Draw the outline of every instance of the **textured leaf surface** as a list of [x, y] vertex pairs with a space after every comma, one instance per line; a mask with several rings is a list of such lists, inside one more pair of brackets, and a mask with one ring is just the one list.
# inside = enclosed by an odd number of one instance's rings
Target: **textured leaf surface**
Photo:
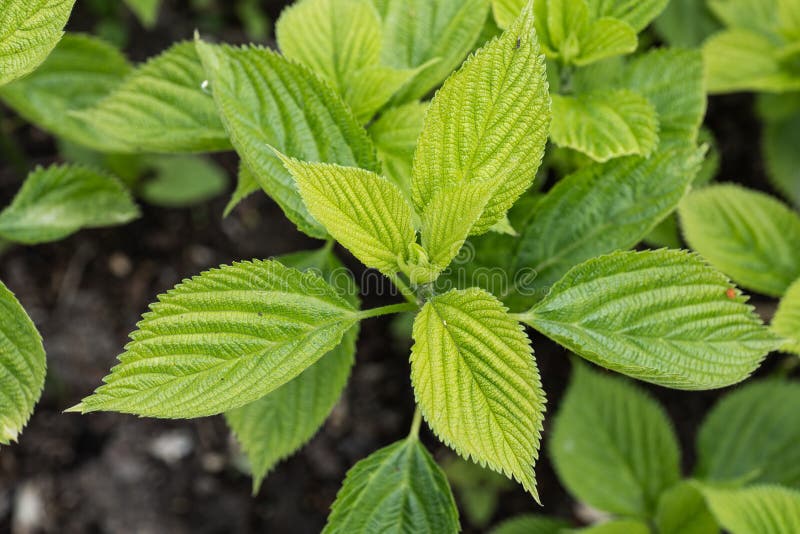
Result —
[[773, 331], [786, 339], [781, 349], [785, 351], [800, 355], [800, 279], [797, 280], [789, 288], [781, 300], [771, 324]]
[[128, 151], [161, 153], [218, 151], [230, 149], [230, 142], [217, 113], [203, 69], [193, 43], [181, 42], [136, 69], [119, 88], [92, 108], [78, 114], [80, 118], [104, 136], [114, 140]]
[[596, 161], [603, 162], [613, 158], [625, 155], [641, 155], [647, 157], [653, 152], [658, 142], [658, 118], [655, 107], [643, 96], [628, 90], [619, 90], [612, 92], [601, 92], [570, 96], [552, 95], [553, 117], [551, 138], [557, 145], [574, 149], [586, 154]]
[[323, 533], [328, 534], [365, 534], [375, 532], [388, 533], [455, 534], [460, 530], [456, 505], [445, 476], [423, 445], [416, 438], [410, 438], [379, 450], [357, 464], [349, 471], [333, 505], [330, 517]]
[[62, 138], [102, 151], [118, 150], [122, 147], [112, 139], [108, 139], [74, 116], [71, 112], [87, 108], [95, 104], [119, 85], [131, 69], [125, 57], [114, 47], [97, 38], [79, 34], [66, 34], [44, 63], [33, 73], [0, 89], [0, 98], [28, 121]]
[[527, 10], [501, 37], [491, 42], [467, 61], [460, 71], [451, 77], [435, 97], [427, 114], [414, 161], [412, 186], [413, 198], [419, 212], [423, 213], [437, 190], [477, 181], [490, 181], [496, 186], [471, 234], [483, 233], [500, 220], [521, 194], [530, 187], [541, 161], [548, 133], [550, 117], [550, 103], [545, 76], [545, 67], [533, 25], [533, 13]]
[[693, 390], [719, 388], [742, 381], [756, 369], [767, 353], [776, 348], [779, 342], [762, 324], [742, 295], [728, 296], [732, 286], [726, 277], [690, 253], [663, 249], [655, 251], [619, 252], [589, 260], [572, 269], [554, 285], [547, 297], [526, 314], [525, 321], [547, 336], [594, 363], [638, 379], [673, 388]]
[[64, 27], [70, 15], [75, 0], [0, 0], [0, 87], [31, 72], [44, 61], [62, 37]]
[[800, 492], [776, 486], [757, 486], [738, 490], [732, 490], [703, 488], [703, 492], [712, 511], [723, 528], [731, 534], [786, 534], [800, 531]]
[[156, 21], [161, 3], [161, 0], [124, 0], [124, 1], [145, 27], [150, 28], [154, 26]]
[[662, 12], [669, 2], [669, 0], [587, 0], [590, 13], [594, 18], [598, 18], [607, 16], [621, 20], [627, 23], [637, 32], [641, 32], [654, 19]]
[[283, 163], [295, 178], [301, 195], [310, 214], [323, 225], [328, 232], [366, 265], [390, 275], [399, 271], [407, 258], [409, 245], [416, 242], [416, 235], [412, 220], [412, 210], [399, 188], [387, 180], [367, 170], [328, 164], [302, 162], [282, 156]]
[[389, 109], [368, 127], [368, 131], [375, 145], [386, 175], [411, 199], [412, 166], [414, 154], [428, 107], [427, 103], [417, 102], [412, 102], [402, 106]]
[[550, 448], [550, 455], [560, 480], [577, 499], [593, 507], [616, 515], [648, 518], [655, 510], [659, 495], [679, 480], [680, 449], [669, 421], [661, 406], [641, 390], [623, 379], [594, 372], [585, 365], [576, 363], [570, 385], [555, 420]]
[[363, 127], [358, 124], [350, 111], [328, 86], [305, 67], [291, 62], [271, 51], [258, 47], [237, 48], [212, 45], [199, 41], [197, 47], [212, 85], [215, 101], [238, 154], [255, 176], [262, 189], [278, 203], [289, 218], [304, 232], [313, 237], [326, 237], [326, 231], [308, 212], [296, 188], [294, 179], [269, 146], [275, 147], [282, 153], [303, 161], [317, 161], [377, 171], [379, 166], [374, 148]]
[[238, 263], [209, 271], [184, 282], [159, 298], [139, 324], [117, 365], [94, 393], [72, 410], [81, 412], [116, 411], [154, 417], [185, 418], [206, 416], [237, 408], [259, 399], [293, 379], [340, 343], [343, 336], [359, 319], [355, 309], [318, 275], [297, 271], [274, 261], [255, 261]]
[[474, 288], [462, 291], [452, 291], [435, 297], [427, 302], [415, 320], [413, 331], [414, 344], [411, 357], [411, 376], [416, 398], [425, 419], [437, 436], [461, 455], [515, 479], [538, 500], [533, 466], [537, 458], [544, 411], [545, 399], [531, 347], [521, 325], [510, 317], [497, 299], [483, 290]]
[[492, 530], [490, 534], [559, 534], [568, 527], [568, 524], [561, 520], [544, 516], [530, 515], [523, 515], [505, 521]]
[[659, 500], [658, 507], [654, 519], [658, 534], [719, 534], [720, 531], [715, 519], [711, 514], [700, 491], [690, 482], [682, 482], [663, 492]]
[[[226, 420], [246, 453], [252, 470], [254, 492], [258, 490], [267, 473], [276, 463], [292, 454], [310, 440], [322, 425], [341, 396], [353, 365], [358, 327], [352, 327], [344, 336], [340, 344], [295, 378], [257, 401], [225, 413]], [[342, 266], [328, 250], [323, 249], [318, 251], [297, 253], [279, 258], [281, 264], [301, 270], [314, 269], [330, 281], [331, 272]]]
[[399, 103], [420, 99], [437, 87], [457, 68], [472, 49], [484, 26], [489, 9], [489, 0], [439, 0], [435, 3], [428, 0], [373, 0], [382, 16], [384, 30], [383, 34], [382, 59], [384, 64], [397, 69], [413, 70], [427, 65], [394, 99]]
[[703, 256], [713, 265], [744, 287], [771, 296], [780, 297], [800, 275], [800, 217], [781, 202], [763, 193], [745, 189], [736, 185], [726, 184], [712, 186], [693, 192], [680, 204], [679, 212], [684, 236], [689, 245]]
[[698, 461], [697, 476], [713, 482], [738, 481], [778, 484], [800, 488], [800, 451], [797, 446], [800, 441], [800, 413], [797, 409], [800, 404], [800, 384], [775, 381], [751, 383], [725, 396], [708, 415], [699, 432], [697, 442]]
[[34, 407], [40, 396], [44, 385], [46, 369], [45, 353], [40, 336], [33, 323], [14, 295], [0, 281], [0, 444], [7, 444], [18, 437], [33, 411]]
[[48, 168], [36, 168], [28, 177], [10, 205], [0, 213], [0, 237], [10, 241], [28, 244], [34, 244], [58, 240], [82, 229], [122, 224], [139, 217], [139, 211], [124, 186], [116, 179], [103, 173], [79, 166], [52, 166]]

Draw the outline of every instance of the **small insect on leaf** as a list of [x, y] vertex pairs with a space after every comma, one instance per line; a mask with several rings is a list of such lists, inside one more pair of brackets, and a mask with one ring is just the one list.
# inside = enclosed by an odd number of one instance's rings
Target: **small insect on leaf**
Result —
[[520, 49], [521, 45], [521, 39], [522, 38], [518, 37], [516, 43], [515, 49]]
[[726, 296], [730, 299], [735, 299], [736, 297], [736, 292], [734, 288], [728, 288], [726, 292]]

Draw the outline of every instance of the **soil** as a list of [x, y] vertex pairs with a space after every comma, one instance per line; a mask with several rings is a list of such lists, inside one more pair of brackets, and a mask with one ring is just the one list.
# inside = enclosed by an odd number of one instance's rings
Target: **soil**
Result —
[[[251, 481], [241, 467], [241, 456], [220, 416], [189, 421], [165, 421], [102, 413], [85, 416], [61, 413], [95, 388], [115, 361], [140, 316], [154, 297], [183, 279], [207, 268], [242, 259], [264, 258], [319, 245], [296, 231], [276, 205], [260, 194], [252, 196], [227, 219], [221, 219], [225, 196], [193, 209], [169, 210], [144, 206], [142, 219], [124, 227], [82, 232], [57, 244], [11, 249], [0, 260], [0, 277], [25, 305], [43, 335], [49, 366], [45, 392], [18, 444], [0, 450], [0, 532], [31, 533], [307, 533], [320, 531], [347, 469], [364, 456], [407, 435], [413, 409], [406, 346], [391, 342], [390, 323], [380, 318], [364, 324], [358, 344], [357, 363], [342, 401], [312, 443], [273, 470], [259, 494], [251, 497]], [[766, 188], [758, 147], [759, 125], [753, 114], [751, 97], [712, 98], [708, 122], [720, 142], [723, 180], [745, 182], [751, 187]], [[579, 523], [573, 501], [559, 484], [545, 454], [536, 468], [543, 508], [520, 489], [504, 491], [493, 522], [521, 513], [548, 513]], [[693, 436], [706, 411], [723, 392], [680, 392], [644, 385], [665, 405], [680, 435], [687, 474], [693, 462]], [[169, 1], [157, 30], [148, 34], [135, 25], [129, 50], [131, 58], [141, 59], [192, 33], [192, 21], [181, 16], [187, 6]], [[564, 350], [531, 333], [551, 412], [555, 412], [569, 376], [569, 360]], [[3, 123], [13, 124], [13, 139], [28, 155], [23, 167], [58, 161], [52, 139], [1, 110]], [[11, 199], [24, 175], [12, 162], [0, 164], [0, 206]], [[220, 12], [227, 25], [219, 39], [245, 41], [230, 13]], [[422, 438], [439, 460], [451, 453], [424, 429]], [[71, 23], [72, 30], [92, 27], [91, 14], [79, 8]], [[365, 307], [390, 303], [391, 299], [365, 294]], [[234, 175], [236, 157], [223, 155], [217, 158]], [[358, 273], [360, 265], [339, 248], [339, 255]], [[281, 2], [268, 2], [270, 13], [279, 13]], [[770, 374], [777, 364], [767, 363], [759, 374]], [[462, 518], [465, 532], [479, 531]]]

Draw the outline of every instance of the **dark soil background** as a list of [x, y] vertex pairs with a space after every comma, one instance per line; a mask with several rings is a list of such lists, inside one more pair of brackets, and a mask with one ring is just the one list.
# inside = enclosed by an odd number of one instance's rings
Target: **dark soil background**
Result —
[[[225, 220], [221, 216], [227, 197], [191, 209], [171, 210], [143, 206], [143, 218], [125, 227], [82, 232], [54, 245], [11, 249], [0, 258], [0, 277], [27, 308], [44, 337], [49, 366], [46, 390], [18, 444], [0, 449], [0, 532], [29, 533], [318, 533], [347, 469], [373, 451], [407, 435], [413, 408], [406, 347], [392, 341], [389, 322], [381, 318], [364, 324], [358, 345], [357, 362], [344, 397], [325, 426], [308, 446], [273, 471], [256, 497], [250, 496], [251, 479], [242, 471], [240, 455], [221, 417], [184, 421], [160, 421], [115, 414], [74, 415], [61, 412], [92, 391], [111, 367], [137, 321], [154, 297], [185, 278], [208, 268], [242, 259], [263, 258], [319, 246], [296, 231], [273, 202], [257, 193]], [[210, 33], [221, 40], [240, 42], [248, 40], [231, 5], [221, 2], [167, 2], [157, 27], [147, 33], [121, 8], [117, 11], [129, 34], [126, 49], [132, 60], [143, 60], [212, 21]], [[718, 140], [722, 156], [721, 179], [767, 189], [757, 145], [761, 130], [749, 96], [711, 99], [708, 121]], [[1, 131], [25, 152], [25, 161], [0, 161], [0, 207], [11, 200], [28, 168], [57, 161], [56, 146], [50, 137], [0, 108]], [[539, 508], [521, 488], [503, 492], [493, 523], [519, 513], [549, 513], [580, 523], [573, 501], [560, 486], [545, 456], [538, 464], [537, 475], [544, 506]], [[686, 393], [645, 386], [665, 405], [681, 437], [687, 474], [693, 462], [693, 436], [706, 411], [723, 392]], [[569, 377], [569, 360], [565, 351], [534, 335], [537, 358], [549, 400], [550, 416], [555, 412]], [[90, 31], [98, 24], [97, 14], [80, 1], [68, 29]], [[422, 437], [438, 459], [451, 454], [425, 430]], [[274, 18], [287, 1], [262, 1], [263, 12]], [[234, 176], [236, 156], [223, 154], [217, 158]], [[392, 300], [365, 294], [365, 306], [384, 304]], [[340, 256], [358, 273], [361, 267], [340, 248]], [[772, 373], [780, 362], [773, 357], [759, 373]], [[773, 304], [765, 300], [760, 305], [768, 315]], [[478, 532], [462, 517], [465, 532]]]

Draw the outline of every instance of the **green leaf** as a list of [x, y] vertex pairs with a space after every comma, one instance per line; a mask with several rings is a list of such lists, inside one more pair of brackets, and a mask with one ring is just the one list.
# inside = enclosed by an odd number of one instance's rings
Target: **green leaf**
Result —
[[238, 171], [236, 188], [223, 213], [224, 218], [228, 216], [238, 204], [253, 193], [261, 189], [253, 174], [242, 161], [240, 162]]
[[359, 462], [349, 471], [333, 506], [323, 534], [364, 534], [376, 532], [389, 533], [454, 534], [460, 531], [457, 507], [445, 476], [423, 445], [415, 438], [409, 438], [379, 450]]
[[800, 143], [800, 113], [796, 113], [788, 118], [781, 120], [765, 120], [762, 146], [765, 163], [769, 178], [774, 186], [779, 191], [796, 206], [800, 207], [800, 167], [797, 163], [797, 147]]
[[531, 186], [542, 158], [550, 121], [550, 102], [545, 75], [545, 67], [534, 29], [532, 11], [527, 9], [508, 31], [472, 56], [457, 73], [450, 78], [432, 101], [415, 154], [412, 187], [413, 199], [419, 213], [424, 213], [437, 191], [451, 186], [451, 192], [470, 182], [487, 181], [494, 186], [482, 215], [471, 231], [473, 235], [486, 232], [503, 217], [519, 196]]
[[228, 182], [226, 173], [209, 159], [192, 156], [158, 156], [148, 158], [146, 162], [148, 168], [153, 172], [153, 176], [147, 178], [138, 189], [138, 194], [146, 201], [151, 204], [168, 207], [185, 207], [202, 203], [224, 192]]
[[452, 455], [445, 458], [442, 467], [462, 505], [461, 509], [470, 523], [475, 527], [485, 529], [498, 508], [502, 494], [514, 488], [514, 483], [501, 475], [470, 461]]
[[650, 534], [651, 531], [647, 524], [641, 521], [628, 519], [620, 519], [616, 520], [612, 520], [592, 526], [568, 531], [572, 534]]
[[778, 25], [779, 7], [780, 0], [707, 0], [708, 7], [717, 18], [725, 25], [731, 28], [745, 29], [761, 33], [767, 36], [773, 36]]
[[291, 62], [269, 50], [254, 46], [239, 48], [212, 45], [198, 40], [197, 47], [211, 84], [216, 103], [236, 150], [264, 191], [279, 204], [289, 218], [304, 232], [313, 237], [324, 238], [328, 233], [308, 212], [296, 188], [293, 178], [269, 146], [273, 146], [286, 155], [305, 161], [320, 161], [378, 172], [379, 166], [374, 148], [363, 127], [358, 124], [350, 111], [328, 86], [305, 67]]
[[409, 245], [416, 242], [416, 235], [412, 220], [412, 210], [399, 188], [387, 180], [367, 170], [322, 163], [307, 163], [281, 156], [281, 160], [295, 179], [301, 195], [310, 214], [323, 225], [328, 232], [367, 266], [377, 269], [385, 274], [390, 275], [402, 270], [408, 259]]
[[72, 115], [72, 111], [84, 109], [94, 105], [119, 85], [131, 69], [126, 59], [117, 49], [101, 40], [87, 35], [67, 33], [44, 63], [35, 72], [0, 89], [0, 97], [8, 105], [28, 121], [62, 138], [103, 151], [113, 151], [121, 148], [119, 144], [96, 131], [82, 121]]
[[208, 92], [206, 76], [192, 42], [180, 42], [136, 69], [122, 85], [95, 106], [75, 115], [102, 135], [114, 141], [130, 152], [150, 152], [161, 153], [218, 151], [230, 149], [230, 142], [217, 113], [213, 100]]
[[81, 229], [124, 224], [138, 217], [139, 211], [125, 188], [116, 178], [85, 167], [64, 165], [45, 168], [37, 167], [28, 177], [10, 205], [0, 213], [0, 238], [18, 243], [35, 244], [59, 240]]
[[411, 377], [416, 399], [425, 419], [439, 438], [461, 455], [515, 479], [538, 500], [533, 464], [537, 459], [544, 412], [545, 398], [529, 341], [521, 325], [509, 316], [500, 302], [490, 294], [477, 288], [461, 291], [454, 290], [432, 298], [424, 306], [415, 320], [413, 331], [414, 344], [411, 357]]
[[343, 336], [360, 319], [354, 307], [319, 276], [288, 268], [275, 261], [255, 261], [238, 263], [209, 271], [182, 283], [160, 297], [139, 323], [118, 364], [100, 387], [70, 411], [115, 411], [153, 417], [190, 418], [216, 414], [246, 405], [268, 394], [296, 377], [339, 344]]
[[697, 152], [676, 148], [659, 151], [648, 159], [631, 157], [585, 167], [557, 183], [537, 205], [522, 230], [513, 255], [510, 272], [515, 273], [525, 269], [535, 273], [535, 278], [528, 280], [513, 278], [519, 285], [512, 288], [508, 295], [515, 308], [520, 305], [530, 305], [571, 268], [586, 260], [621, 249], [629, 249], [638, 243], [662, 220], [675, 209], [686, 193], [697, 168]]
[[382, 16], [383, 26], [383, 45], [381, 51], [382, 64], [401, 70], [413, 70], [424, 67], [395, 97], [396, 104], [421, 99], [438, 86], [457, 68], [472, 49], [482, 30], [489, 10], [489, 0], [438, 0], [434, 3], [429, 0], [373, 0]]
[[789, 287], [781, 300], [771, 324], [772, 330], [786, 339], [781, 348], [784, 351], [800, 355], [800, 278]]
[[[254, 492], [257, 492], [266, 475], [276, 463], [292, 454], [309, 441], [322, 425], [341, 396], [353, 365], [358, 327], [354, 326], [346, 332], [340, 344], [295, 378], [259, 400], [226, 413], [226, 420], [246, 453], [252, 469]], [[327, 248], [318, 251], [304, 252], [279, 258], [284, 265], [302, 270], [314, 270], [321, 273], [329, 282], [333, 271], [342, 266]]]
[[697, 48], [711, 35], [721, 28], [720, 24], [709, 10], [706, 2], [694, 0], [670, 0], [661, 15], [654, 22], [654, 29], [670, 47]]
[[414, 154], [419, 136], [422, 130], [425, 116], [428, 109], [428, 103], [418, 102], [412, 102], [402, 106], [388, 109], [368, 127], [368, 132], [374, 143], [386, 174], [404, 193], [410, 201], [411, 197], [412, 167]]
[[649, 518], [655, 510], [660, 494], [680, 479], [680, 451], [676, 436], [664, 411], [657, 402], [626, 380], [592, 371], [588, 366], [576, 362], [570, 384], [555, 420], [549, 454], [560, 480], [573, 496], [593, 507], [616, 515]]
[[686, 251], [663, 250], [637, 252], [619, 252], [592, 259], [575, 267], [553, 286], [548, 296], [523, 316], [524, 321], [547, 336], [594, 363], [635, 378], [668, 387], [690, 390], [719, 388], [742, 381], [756, 369], [768, 352], [777, 348], [779, 341], [764, 326], [744, 297], [733, 289], [728, 279], [696, 256]]
[[736, 481], [746, 479], [750, 482], [776, 484], [800, 488], [800, 451], [796, 445], [800, 440], [800, 412], [796, 409], [800, 404], [800, 384], [776, 381], [763, 381], [751, 383], [725, 396], [711, 411], [699, 431], [697, 442], [698, 462], [696, 476], [712, 482]]
[[527, 0], [492, 0], [492, 9], [494, 18], [499, 28], [506, 29], [512, 25], [514, 21], [520, 14], [527, 3]]
[[703, 488], [703, 493], [711, 510], [723, 528], [731, 534], [786, 534], [800, 531], [800, 492], [776, 486], [758, 486], [739, 490]]
[[46, 368], [45, 353], [40, 336], [35, 326], [11, 291], [0, 281], [0, 383], [2, 383], [2, 395], [0, 395], [0, 444], [7, 445], [11, 441], [15, 441], [30, 417], [44, 387]]
[[670, 0], [588, 0], [588, 5], [590, 14], [593, 18], [610, 17], [621, 20], [627, 23], [638, 33], [645, 29], [649, 23], [659, 15], [665, 8]]
[[703, 496], [691, 482], [682, 482], [663, 492], [659, 500], [654, 520], [658, 534], [719, 534], [719, 529], [714, 518], [705, 503]]
[[71, 13], [75, 0], [54, 0], [42, 1], [20, 0], [0, 0], [0, 87], [33, 71], [46, 59], [63, 35], [63, 29]]
[[741, 286], [766, 295], [780, 297], [800, 275], [800, 217], [777, 199], [762, 193], [731, 184], [708, 186], [692, 193], [681, 203], [679, 210], [684, 236], [689, 245], [718, 269], [728, 275]]
[[779, 61], [779, 47], [767, 37], [747, 30], [737, 29], [720, 32], [708, 39], [703, 46], [703, 53], [706, 65], [706, 80], [709, 93], [714, 94], [748, 91], [761, 91], [780, 92], [800, 90], [800, 76], [784, 68]]
[[491, 530], [491, 534], [559, 534], [568, 527], [567, 523], [559, 519], [535, 515], [532, 514], [519, 516], [505, 521]]
[[160, 8], [161, 0], [123, 0], [126, 4], [134, 13], [145, 28], [152, 28], [155, 24], [157, 20], [158, 14]]
[[613, 92], [602, 92], [582, 94], [572, 96], [552, 95], [553, 119], [551, 134], [552, 141], [560, 146], [574, 149], [586, 154], [594, 160], [602, 162], [625, 155], [641, 155], [647, 157], [652, 153], [658, 143], [658, 118], [655, 107], [645, 97], [628, 90], [617, 90]]

